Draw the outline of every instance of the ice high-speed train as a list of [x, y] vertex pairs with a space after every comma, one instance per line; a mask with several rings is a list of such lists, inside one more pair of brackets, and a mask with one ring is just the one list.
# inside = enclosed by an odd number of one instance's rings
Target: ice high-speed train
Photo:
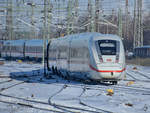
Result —
[[121, 38], [115, 35], [108, 34], [92, 33], [80, 33], [82, 34], [77, 34], [58, 38], [50, 41], [47, 48], [47, 53], [49, 62], [48, 63], [48, 69], [52, 69], [52, 71], [66, 77], [71, 77], [83, 79], [87, 79], [105, 82], [110, 82], [116, 85], [118, 81], [124, 78], [125, 78], [126, 73], [125, 72], [126, 67], [125, 60], [125, 56], [123, 44]]
[[1, 53], [1, 57], [6, 58], [4, 59], [8, 59], [10, 58], [16, 60], [16, 59], [29, 60], [36, 61], [40, 62], [42, 60], [43, 52], [43, 40], [37, 39], [36, 40], [34, 39], [32, 40], [11, 40], [3, 41]]

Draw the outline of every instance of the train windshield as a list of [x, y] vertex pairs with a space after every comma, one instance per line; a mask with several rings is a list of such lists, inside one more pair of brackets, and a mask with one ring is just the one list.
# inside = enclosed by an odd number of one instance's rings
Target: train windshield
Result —
[[120, 48], [119, 43], [119, 41], [113, 40], [100, 40], [99, 39], [98, 44], [100, 51], [101, 55], [117, 55], [119, 51], [119, 46]]

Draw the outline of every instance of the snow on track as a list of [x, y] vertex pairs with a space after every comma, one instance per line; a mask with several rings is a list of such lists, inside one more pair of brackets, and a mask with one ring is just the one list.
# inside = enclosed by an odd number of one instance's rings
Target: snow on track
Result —
[[[95, 113], [137, 113], [150, 113], [150, 83], [149, 76], [150, 70], [146, 67], [137, 66], [137, 70], [133, 70], [133, 66], [131, 65], [127, 66], [127, 80], [120, 81], [118, 85], [101, 84], [97, 83], [93, 84], [86, 84], [82, 82], [70, 80], [66, 80], [56, 75], [53, 75], [49, 78], [45, 78], [43, 75], [43, 68], [41, 64], [26, 63], [10, 62], [5, 62], [4, 66], [0, 66], [0, 113], [8, 113], [12, 112], [17, 113], [17, 112], [22, 113], [26, 112], [27, 113], [32, 113], [39, 112], [37, 113], [65, 112], [70, 113], [74, 112]], [[107, 95], [107, 89], [112, 89], [114, 92], [113, 96]], [[133, 84], [129, 84], [127, 83], [133, 80]]]

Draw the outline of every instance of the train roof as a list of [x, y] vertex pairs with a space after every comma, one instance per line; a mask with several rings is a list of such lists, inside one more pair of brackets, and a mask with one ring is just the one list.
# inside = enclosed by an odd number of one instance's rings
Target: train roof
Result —
[[[20, 40], [7, 40], [2, 43], [5, 45], [10, 45], [19, 46], [24, 45], [24, 43], [28, 46], [43, 46], [43, 40], [39, 39], [35, 39], [27, 40], [22, 39]], [[48, 42], [46, 39], [46, 44]]]
[[150, 45], [145, 45], [143, 46], [134, 48], [137, 49], [139, 49], [142, 48], [140, 49], [145, 48], [150, 48]]
[[24, 44], [26, 40], [22, 40], [24, 39], [20, 40], [8, 40], [4, 41], [4, 45], [23, 45]]
[[[43, 40], [41, 39], [33, 39], [31, 40], [27, 40], [26, 42], [26, 46], [43, 46]], [[48, 43], [47, 39], [46, 41], [46, 45]]]
[[95, 32], [88, 32], [84, 33], [81, 33], [77, 34], [67, 35], [63, 37], [58, 38], [57, 40], [61, 39], [59, 40], [63, 39], [67, 38], [65, 39], [70, 38], [68, 39], [72, 38], [76, 38], [74, 39], [78, 38], [82, 39], [85, 38], [83, 39], [88, 38], [99, 37], [108, 38], [109, 37], [111, 39], [121, 40], [122, 39], [118, 36], [113, 34], [103, 34]]

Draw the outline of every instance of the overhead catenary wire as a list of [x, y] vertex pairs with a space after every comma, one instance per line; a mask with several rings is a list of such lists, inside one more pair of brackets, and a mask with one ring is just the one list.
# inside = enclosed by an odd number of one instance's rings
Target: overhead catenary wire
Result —
[[[4, 10], [4, 17], [1, 18], [1, 21], [5, 20], [6, 10], [9, 7], [5, 4], [11, 4], [13, 10], [12, 11], [12, 15], [8, 15], [8, 13], [6, 18], [11, 17], [13, 21], [12, 24], [7, 22], [8, 26], [14, 25], [18, 22], [16, 16], [17, 15], [20, 19], [24, 20], [28, 23], [30, 23], [34, 26], [40, 29], [40, 31], [39, 32], [32, 27], [30, 26], [32, 30], [28, 30], [29, 26], [28, 26], [22, 22], [19, 22], [18, 27], [18, 31], [15, 29], [15, 33], [13, 33], [13, 39], [20, 38], [22, 38], [17, 36], [19, 36], [16, 32], [24, 32], [22, 31], [29, 32], [27, 33], [33, 32], [34, 37], [27, 35], [20, 35], [23, 37], [36, 38], [41, 38], [41, 35], [44, 28], [42, 25], [44, 21], [44, 15], [43, 17], [44, 10], [44, 6], [45, 6], [52, 9], [50, 13], [48, 13], [50, 17], [50, 22], [46, 23], [50, 25], [49, 26], [49, 28], [47, 25], [48, 31], [47, 29], [46, 33], [50, 34], [51, 32], [53, 37], [57, 37], [59, 36], [52, 33], [53, 29], [50, 29], [50, 27], [55, 27], [56, 31], [61, 29], [60, 34], [68, 34], [64, 32], [66, 31], [71, 33], [75, 32], [74, 33], [85, 31], [96, 31], [100, 32], [105, 33], [111, 33], [112, 29], [111, 27], [117, 28], [115, 27], [119, 27], [117, 23], [111, 22], [112, 21], [108, 19], [109, 16], [116, 17], [120, 17], [117, 15], [119, 11], [118, 7], [121, 7], [122, 11], [121, 10], [122, 16], [122, 24], [126, 24], [126, 29], [124, 34], [122, 36], [128, 39], [129, 37], [129, 32], [127, 27], [130, 20], [129, 19], [134, 17], [134, 11], [137, 13], [139, 11], [138, 9], [134, 10], [134, 4], [134, 0], [128, 1], [128, 7], [126, 7], [126, 0], [76, 0], [47, 0], [47, 3], [44, 3], [44, 1], [36, 1], [32, 0], [32, 3], [34, 3], [34, 8], [27, 6], [27, 5], [29, 1], [25, 1], [17, 0], [19, 1], [19, 5], [14, 2], [16, 1], [12, 1], [12, 2], [8, 0], [8, 2], [0, 2], [0, 10]], [[147, 0], [142, 0], [143, 5], [142, 3], [143, 8], [139, 10], [143, 12], [142, 16], [147, 13], [149, 9], [146, 7], [150, 6], [150, 2]], [[144, 28], [140, 22], [141, 25], [136, 30], [140, 29], [140, 30], [136, 32], [140, 32], [140, 40], [142, 41], [136, 41], [139, 43], [143, 43], [142, 32]], [[84, 29], [78, 30], [80, 26], [85, 23], [89, 26], [83, 25]], [[104, 26], [108, 28], [103, 32], [102, 32], [102, 28], [100, 28]], [[88, 14], [88, 20], [82, 20], [82, 18], [87, 16]], [[124, 17], [125, 13], [129, 18], [124, 19]], [[88, 7], [91, 8], [91, 13], [88, 8]], [[141, 16], [138, 19], [143, 20]], [[10, 35], [5, 38], [9, 39]], [[32, 15], [32, 20], [31, 17], [31, 12], [33, 12]], [[116, 33], [117, 33], [116, 29], [113, 29]], [[68, 11], [68, 6], [71, 7]], [[97, 24], [95, 23], [100, 23], [104, 25]], [[58, 24], [58, 27], [52, 25], [55, 25]], [[70, 1], [70, 5], [68, 5], [69, 1]], [[80, 20], [83, 23], [79, 23]], [[89, 25], [88, 22], [92, 22]], [[24, 26], [24, 30], [19, 28], [23, 28]], [[69, 30], [66, 30], [67, 26]], [[108, 21], [106, 21], [102, 20], [104, 19]], [[8, 29], [10, 27], [5, 27]], [[120, 21], [118, 20], [113, 20], [116, 21]], [[116, 26], [112, 26], [113, 24]], [[11, 27], [10, 28], [14, 28], [15, 27]], [[12, 29], [12, 33], [14, 30]], [[97, 11], [98, 13], [95, 12]]]

